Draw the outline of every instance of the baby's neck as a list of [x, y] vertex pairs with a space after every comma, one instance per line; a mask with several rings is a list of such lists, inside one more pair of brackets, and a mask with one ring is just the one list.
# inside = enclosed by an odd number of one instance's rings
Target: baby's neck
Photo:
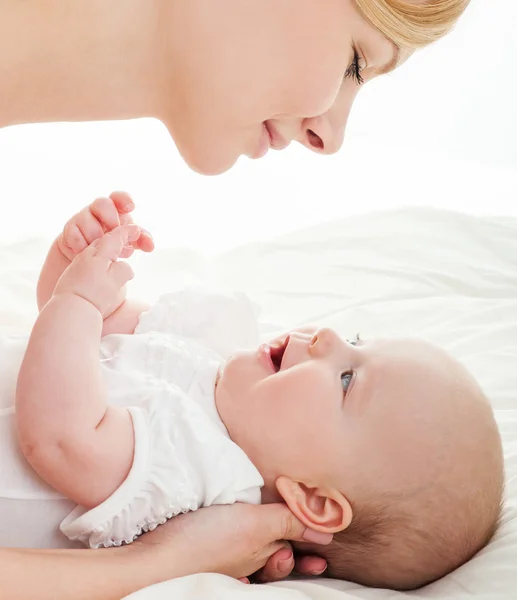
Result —
[[[262, 487], [261, 494], [261, 504], [268, 504], [272, 503], [283, 502], [282, 498], [279, 494], [273, 481], [272, 484], [265, 479], [263, 472], [261, 474], [265, 481], [265, 485]], [[217, 388], [220, 380], [221, 374], [221, 366], [217, 372], [215, 380], [214, 389], [214, 398], [216, 409], [220, 418], [222, 422], [226, 428], [226, 425], [222, 416], [218, 409], [216, 400], [217, 396]], [[227, 428], [228, 435], [232, 440], [230, 433]]]

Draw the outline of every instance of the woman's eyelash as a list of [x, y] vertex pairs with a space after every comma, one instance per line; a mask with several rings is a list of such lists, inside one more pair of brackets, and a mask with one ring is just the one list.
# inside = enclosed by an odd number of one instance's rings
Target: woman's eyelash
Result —
[[364, 83], [364, 80], [361, 74], [362, 69], [359, 63], [360, 61], [360, 57], [357, 51], [354, 48], [354, 56], [352, 62], [345, 72], [345, 78], [350, 78], [354, 79], [357, 85], [360, 85]]

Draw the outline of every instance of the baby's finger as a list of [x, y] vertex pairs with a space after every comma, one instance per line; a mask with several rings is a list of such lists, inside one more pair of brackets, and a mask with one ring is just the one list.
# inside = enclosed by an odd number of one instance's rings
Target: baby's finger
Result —
[[140, 228], [140, 236], [136, 242], [135, 247], [140, 250], [144, 252], [152, 252], [155, 247], [154, 241], [151, 235], [146, 229]]
[[120, 257], [124, 247], [129, 245], [139, 237], [140, 233], [139, 228], [135, 225], [127, 225], [118, 227], [105, 235], [95, 243], [93, 255], [103, 257], [111, 261], [115, 261]]
[[85, 238], [83, 234], [75, 222], [69, 221], [65, 226], [63, 232], [62, 239], [62, 243], [68, 248], [75, 254], [82, 252], [88, 245], [88, 243]]
[[121, 226], [122, 225], [126, 225], [133, 224], [134, 222], [132, 215], [129, 213], [125, 213], [123, 214], [119, 214], [119, 218]]
[[132, 256], [134, 252], [135, 248], [133, 246], [127, 245], [129, 246], [124, 246], [120, 254], [120, 258], [122, 259], [126, 259]]
[[[136, 249], [146, 252], [150, 252], [154, 250], [154, 242], [150, 233], [144, 228], [140, 227], [140, 237], [131, 245]], [[132, 216], [129, 214], [120, 215], [120, 219], [121, 225], [132, 224], [134, 223]]]
[[120, 225], [118, 210], [113, 201], [107, 197], [98, 197], [88, 208], [91, 214], [98, 221], [104, 231], [110, 231]]
[[131, 197], [127, 192], [121, 191], [113, 191], [109, 197], [113, 202], [119, 214], [126, 214], [131, 212], [134, 210], [135, 206], [134, 202]]
[[95, 240], [99, 238], [104, 234], [104, 230], [102, 226], [92, 213], [87, 209], [87, 213], [84, 215], [80, 213], [80, 217], [77, 221], [76, 224], [78, 228], [82, 234], [88, 245], [92, 243]]
[[132, 269], [129, 264], [123, 261], [116, 261], [111, 264], [109, 271], [114, 278], [117, 285], [121, 288], [129, 281], [134, 278], [134, 273]]

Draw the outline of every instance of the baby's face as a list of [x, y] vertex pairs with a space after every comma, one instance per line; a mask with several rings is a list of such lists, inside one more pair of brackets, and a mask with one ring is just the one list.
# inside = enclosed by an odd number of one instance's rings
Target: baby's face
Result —
[[235, 354], [224, 367], [216, 391], [217, 407], [232, 438], [248, 455], [263, 475], [268, 491], [274, 490], [274, 482], [280, 474], [308, 484], [331, 485], [342, 490], [364, 483], [364, 475], [378, 483], [385, 479], [392, 489], [403, 470], [403, 481], [413, 480], [417, 488], [423, 470], [439, 467], [440, 439], [449, 433], [448, 418], [447, 388], [459, 375], [459, 366], [442, 351], [424, 342], [404, 339], [347, 342], [329, 328], [322, 328], [312, 335], [293, 332], [284, 342], [277, 340], [256, 350]]

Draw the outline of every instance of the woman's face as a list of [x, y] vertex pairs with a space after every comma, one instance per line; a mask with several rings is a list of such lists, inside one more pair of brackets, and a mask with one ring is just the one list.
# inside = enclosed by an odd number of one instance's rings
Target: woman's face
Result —
[[193, 169], [206, 174], [218, 174], [230, 168], [241, 155], [256, 158], [263, 156], [269, 148], [282, 149], [294, 140], [319, 153], [334, 153], [341, 147], [351, 106], [363, 82], [394, 67], [397, 60], [396, 47], [359, 15], [353, 0], [190, 0], [176, 3], [171, 15], [174, 30], [168, 43], [181, 68], [176, 70], [171, 81], [173, 104], [166, 122], [183, 157]]

